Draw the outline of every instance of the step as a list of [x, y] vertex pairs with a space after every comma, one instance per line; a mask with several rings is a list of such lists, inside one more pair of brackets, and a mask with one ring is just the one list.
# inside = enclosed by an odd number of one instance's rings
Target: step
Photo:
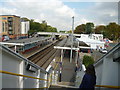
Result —
[[54, 84], [49, 87], [51, 88], [76, 88], [74, 89], [78, 88], [74, 86], [62, 85], [58, 84]]
[[71, 86], [75, 86], [75, 83], [71, 82], [58, 82], [59, 85], [64, 85]]

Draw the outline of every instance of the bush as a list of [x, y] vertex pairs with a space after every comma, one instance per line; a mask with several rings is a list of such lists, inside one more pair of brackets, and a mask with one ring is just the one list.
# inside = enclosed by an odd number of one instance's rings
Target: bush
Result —
[[86, 67], [89, 65], [94, 63], [94, 61], [93, 57], [86, 55], [84, 55], [83, 59], [83, 63], [85, 66]]

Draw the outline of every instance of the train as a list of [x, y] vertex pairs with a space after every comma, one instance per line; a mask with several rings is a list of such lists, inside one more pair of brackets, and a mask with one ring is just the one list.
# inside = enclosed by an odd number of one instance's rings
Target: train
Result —
[[23, 46], [19, 47], [19, 49], [18, 49], [20, 53], [24, 54], [33, 50], [40, 47], [40, 46], [49, 44], [51, 42], [45, 42], [47, 41], [43, 42], [38, 42], [27, 44], [26, 44]]
[[32, 44], [27, 44], [23, 46], [18, 49], [20, 53], [21, 52], [23, 54], [24, 54], [33, 50], [34, 49], [38, 48], [38, 47], [37, 43], [30, 43]]

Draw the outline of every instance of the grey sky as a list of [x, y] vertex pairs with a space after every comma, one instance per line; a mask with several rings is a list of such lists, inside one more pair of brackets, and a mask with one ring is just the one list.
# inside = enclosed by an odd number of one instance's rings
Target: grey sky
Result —
[[[75, 27], [83, 23], [92, 22], [96, 24], [94, 25], [107, 24], [110, 22], [118, 22], [118, 3], [116, 2], [99, 2], [99, 0], [96, 0], [96, 2], [87, 2], [83, 4], [82, 6], [83, 2], [79, 1], [78, 7], [76, 7], [77, 3], [76, 5], [72, 5], [76, 3], [71, 3], [71, 5], [66, 3], [68, 1], [66, 0], [65, 0], [66, 2], [64, 2], [60, 0], [45, 0], [47, 1], [39, 0], [25, 0], [27, 1], [21, 0], [15, 0], [17, 1], [11, 0], [5, 0], [2, 2], [0, 2], [0, 14], [4, 14], [17, 15], [22, 17], [26, 17], [30, 19], [35, 19], [35, 21], [41, 22], [42, 20], [46, 20], [48, 24], [57, 28], [59, 29], [57, 30], [69, 30], [71, 29], [72, 21], [72, 16], [75, 16]], [[71, 2], [73, 2], [72, 0]], [[90, 3], [92, 4], [89, 4]]]

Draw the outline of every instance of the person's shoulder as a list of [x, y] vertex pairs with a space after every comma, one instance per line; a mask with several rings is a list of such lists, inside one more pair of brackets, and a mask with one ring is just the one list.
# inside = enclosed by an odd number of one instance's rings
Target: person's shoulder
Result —
[[90, 78], [93, 77], [91, 74], [86, 73], [85, 76], [86, 77]]
[[90, 77], [91, 77], [90, 74], [87, 73], [83, 76], [87, 78]]

